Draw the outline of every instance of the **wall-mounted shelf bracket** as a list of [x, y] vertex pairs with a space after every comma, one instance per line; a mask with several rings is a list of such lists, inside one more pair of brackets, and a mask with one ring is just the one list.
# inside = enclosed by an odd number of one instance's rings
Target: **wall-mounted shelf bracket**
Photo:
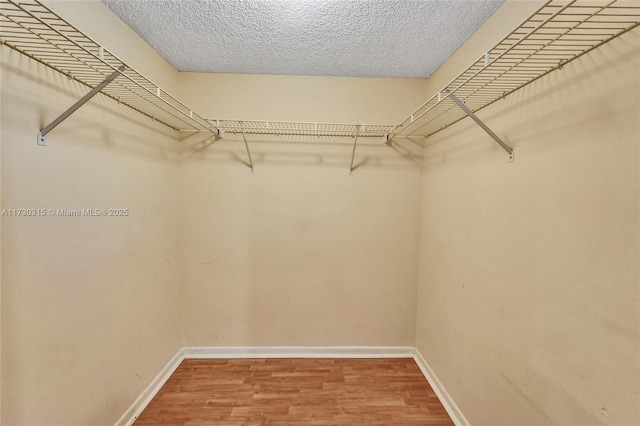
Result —
[[354, 159], [355, 157], [356, 148], [358, 136], [359, 134], [360, 126], [357, 126], [356, 129], [354, 137], [354, 143], [353, 147], [351, 163], [350, 168], [349, 175], [352, 176]]
[[42, 129], [40, 131], [37, 135], [37, 141], [38, 145], [45, 146], [47, 145], [46, 135], [81, 107], [110, 83], [124, 72], [127, 68], [124, 64], [115, 71], [94, 88], [58, 117]]
[[514, 150], [507, 144], [498, 136], [482, 121], [459, 99], [451, 92], [445, 92], [444, 94], [447, 96], [455, 103], [473, 120], [488, 134], [507, 152], [509, 156], [509, 162], [514, 162]]
[[254, 168], [253, 164], [252, 159], [249, 148], [246, 138], [244, 127], [241, 122], [241, 130], [244, 142], [248, 157], [251, 173], [254, 173]]

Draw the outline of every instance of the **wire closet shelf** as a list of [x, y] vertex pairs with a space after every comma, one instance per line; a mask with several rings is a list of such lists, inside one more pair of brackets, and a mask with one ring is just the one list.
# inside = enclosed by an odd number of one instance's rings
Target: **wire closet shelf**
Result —
[[464, 103], [469, 110], [476, 112], [553, 71], [640, 25], [640, 1], [634, 0], [550, 0], [498, 43], [398, 125], [392, 133], [394, 137], [416, 135], [429, 136], [468, 116], [449, 95], [453, 94]]
[[101, 89], [102, 94], [176, 130], [217, 131], [209, 122], [140, 73], [128, 66], [120, 59], [105, 48], [60, 17], [53, 11], [36, 0], [28, 1], [0, 0], [0, 41], [6, 46], [19, 52], [40, 63], [45, 65], [90, 88], [94, 89], [111, 76], [115, 77], [112, 82]]
[[213, 120], [204, 118], [136, 70], [128, 66], [119, 58], [97, 42], [73, 26], [37, 0], [18, 1], [14, 0], [0, 0], [0, 42], [32, 59], [57, 71], [91, 89], [95, 89], [106, 96], [175, 130], [185, 132], [204, 131], [222, 134], [219, 130], [233, 134], [244, 132], [248, 134], [317, 136], [352, 136], [359, 131], [361, 137], [386, 135], [394, 129], [396, 125], [370, 125], [348, 124], [242, 120]]
[[239, 134], [243, 133], [256, 135], [301, 136], [320, 136], [353, 137], [356, 133], [361, 137], [382, 137], [389, 134], [395, 129], [396, 125], [374, 125], [376, 124], [365, 125], [338, 123], [288, 122], [290, 121], [252, 121], [220, 119], [208, 119], [215, 127], [226, 133], [235, 134]]
[[[640, 2], [636, 0], [550, 0], [514, 30], [426, 102], [399, 125], [375, 125], [207, 119], [198, 114], [79, 30], [37, 0], [0, 0], [0, 42], [10, 48], [65, 75], [70, 78], [178, 131], [208, 131], [218, 134], [220, 130], [233, 133], [276, 135], [331, 136], [377, 136], [392, 137], [428, 136], [485, 107], [632, 29], [640, 25]], [[471, 114], [458, 107], [462, 101]]]

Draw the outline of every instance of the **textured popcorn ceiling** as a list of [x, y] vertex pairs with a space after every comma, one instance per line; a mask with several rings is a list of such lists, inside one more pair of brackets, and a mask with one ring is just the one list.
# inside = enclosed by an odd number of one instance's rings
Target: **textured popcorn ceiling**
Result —
[[502, 0], [222, 0], [102, 0], [121, 18], [179, 71], [330, 76], [384, 77], [428, 77], [500, 6]]

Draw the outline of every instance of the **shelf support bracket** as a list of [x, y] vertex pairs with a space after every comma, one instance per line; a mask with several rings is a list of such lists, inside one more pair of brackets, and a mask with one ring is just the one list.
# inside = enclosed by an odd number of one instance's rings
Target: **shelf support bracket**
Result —
[[45, 146], [47, 145], [46, 135], [81, 107], [110, 83], [124, 72], [127, 68], [124, 64], [115, 71], [99, 84], [53, 121], [42, 129], [40, 131], [37, 135], [37, 141], [38, 145]]
[[239, 123], [241, 124], [241, 130], [245, 146], [246, 149], [249, 162], [251, 171], [251, 173], [254, 173], [254, 168], [248, 144], [246, 138], [243, 123]]
[[498, 136], [482, 121], [458, 98], [452, 93], [448, 92], [446, 95], [455, 103], [473, 120], [488, 134], [509, 154], [509, 162], [514, 162], [514, 150], [507, 144]]
[[355, 156], [357, 141], [360, 128], [360, 126], [356, 126], [356, 129], [354, 137], [354, 143], [353, 147], [351, 163], [350, 168], [349, 175], [352, 176], [354, 160]]

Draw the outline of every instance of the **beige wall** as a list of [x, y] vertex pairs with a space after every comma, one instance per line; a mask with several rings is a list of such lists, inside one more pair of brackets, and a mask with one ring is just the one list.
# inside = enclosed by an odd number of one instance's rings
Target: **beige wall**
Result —
[[[416, 345], [472, 425], [560, 424], [565, 425], [628, 425], [640, 423], [639, 248], [639, 107], [640, 33], [635, 30], [482, 111], [478, 116], [515, 148], [516, 161], [509, 164], [502, 149], [468, 119], [432, 137], [426, 149], [422, 193], [420, 268]], [[447, 65], [451, 70], [480, 56], [482, 39], [492, 31], [480, 32]], [[434, 92], [440, 88], [445, 77], [435, 75], [431, 82]]]
[[[180, 347], [178, 330], [179, 268], [178, 248], [179, 224], [177, 143], [173, 134], [147, 119], [98, 96], [50, 133], [48, 148], [36, 146], [36, 131], [86, 93], [84, 87], [2, 46], [1, 115], [1, 202], [3, 208], [128, 208], [131, 215], [125, 218], [55, 217], [2, 217], [2, 370], [2, 425], [112, 425]], [[56, 5], [93, 12], [82, 16], [82, 25], [112, 25], [117, 31], [119, 20], [110, 20], [101, 3], [71, 2]], [[176, 77], [170, 74], [164, 76], [168, 82]]]
[[209, 118], [225, 119], [273, 120], [394, 125], [400, 122], [423, 102], [427, 94], [428, 79], [343, 78], [335, 77], [284, 76], [263, 75], [188, 73], [182, 72], [179, 77], [181, 94], [189, 105]]
[[[639, 35], [636, 30], [489, 108], [479, 115], [516, 148], [516, 162], [511, 164], [489, 138], [466, 120], [430, 139], [421, 172], [421, 147], [404, 139], [390, 148], [373, 139], [359, 140], [353, 176], [348, 175], [352, 147], [350, 138], [248, 137], [256, 172], [249, 173], [243, 141], [233, 134], [215, 142], [203, 134], [177, 137], [98, 97], [51, 133], [47, 149], [35, 145], [35, 132], [84, 93], [84, 88], [2, 47], [1, 208], [36, 207], [66, 208], [123, 207], [131, 210], [129, 218], [1, 218], [2, 424], [112, 424], [182, 345], [416, 345], [472, 424], [636, 424], [639, 418], [639, 183], [638, 167]], [[428, 81], [176, 73], [99, 2], [48, 2], [59, 12], [206, 117], [393, 124], [401, 120], [532, 11], [539, 2], [509, 2]]]
[[[177, 160], [175, 135], [98, 96], [51, 133], [47, 149], [35, 146], [35, 132], [86, 92], [84, 88], [4, 47], [2, 53], [2, 206], [59, 208], [122, 207], [131, 209], [129, 218], [2, 218], [2, 356], [3, 424], [109, 424], [116, 420], [181, 345], [253, 344], [324, 344], [333, 345], [412, 344], [414, 336], [420, 182], [419, 147], [411, 143], [382, 146], [379, 140], [359, 140], [355, 176], [348, 176], [351, 139], [293, 141], [289, 139], [251, 141], [257, 172], [252, 176], [242, 163], [245, 152], [233, 136], [201, 150], [201, 135], [185, 139], [181, 165]], [[243, 117], [393, 123], [423, 99], [423, 80], [309, 79], [272, 80], [264, 76], [232, 77], [242, 86], [248, 81], [255, 90], [238, 96], [234, 83], [224, 82], [226, 92], [209, 87], [229, 114]], [[177, 88], [178, 74], [146, 48], [100, 2], [49, 2], [50, 6], [168, 90]], [[176, 94], [208, 112], [201, 86], [192, 85], [188, 74]], [[274, 104], [273, 88], [290, 88], [289, 94], [278, 90], [279, 97]], [[181, 333], [181, 324], [191, 328]]]
[[[183, 212], [183, 319], [184, 345], [412, 345], [414, 336], [420, 187], [419, 146], [412, 144], [397, 145], [393, 149], [381, 144], [379, 138], [359, 140], [353, 177], [348, 174], [353, 144], [351, 138], [248, 137], [256, 174], [249, 173], [242, 139], [230, 135], [211, 145], [200, 144], [197, 137], [185, 140], [181, 188]], [[182, 91], [187, 102], [209, 117], [368, 123], [394, 123], [424, 98], [425, 80], [382, 80], [271, 76], [182, 74]]]

